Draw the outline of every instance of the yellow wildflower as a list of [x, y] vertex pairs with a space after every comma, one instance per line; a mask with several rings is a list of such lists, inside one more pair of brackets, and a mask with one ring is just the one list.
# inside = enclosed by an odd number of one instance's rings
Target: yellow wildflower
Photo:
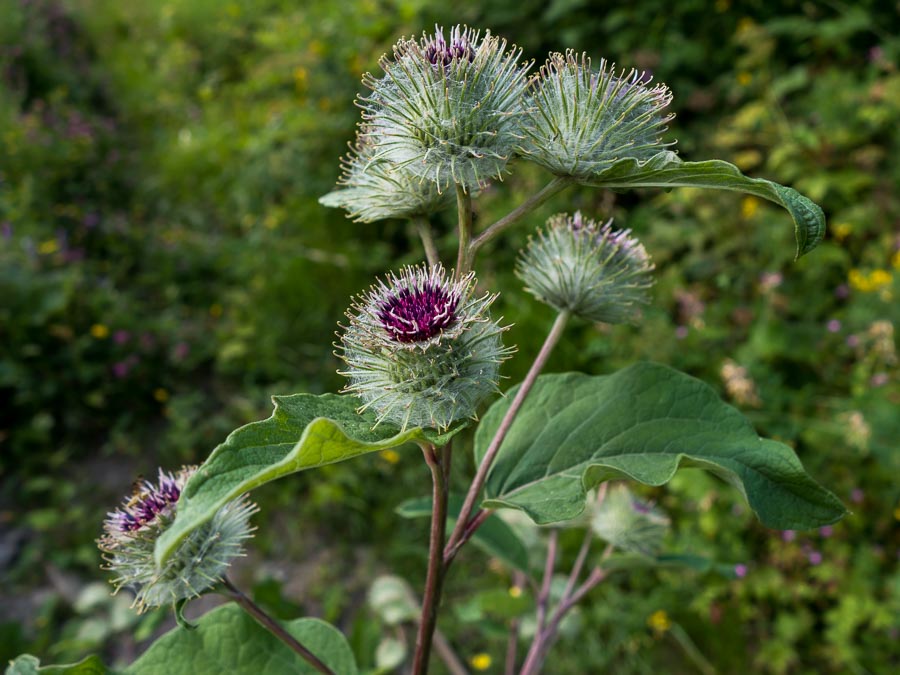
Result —
[[747, 72], [740, 72], [737, 77], [738, 84], [742, 86], [746, 86], [750, 84], [752, 80], [752, 75]]
[[103, 324], [98, 323], [92, 325], [90, 329], [90, 334], [96, 339], [106, 339], [109, 335], [109, 328]]
[[892, 276], [889, 271], [882, 269], [875, 269], [869, 275], [869, 280], [875, 288], [880, 288], [889, 285], [892, 281]]
[[169, 398], [169, 392], [165, 388], [159, 387], [154, 390], [153, 395], [154, 399], [159, 402], [162, 403], [166, 402]]
[[492, 659], [488, 653], [480, 653], [471, 657], [469, 662], [473, 668], [478, 671], [484, 671], [491, 667]]
[[398, 452], [392, 449], [386, 449], [379, 453], [380, 457], [387, 462], [392, 465], [397, 464], [400, 460], [400, 456]]
[[510, 597], [514, 598], [518, 598], [522, 596], [522, 587], [515, 585], [510, 587], [508, 592], [509, 592]]
[[43, 255], [47, 255], [52, 254], [58, 251], [59, 247], [58, 243], [56, 239], [50, 239], [40, 243], [38, 247], [38, 252]]
[[657, 633], [663, 633], [669, 630], [671, 626], [671, 621], [665, 610], [659, 609], [648, 617], [647, 624]]
[[834, 237], [839, 241], [842, 241], [848, 237], [852, 232], [853, 228], [851, 224], [847, 223], [839, 223], [833, 226]]
[[756, 197], [748, 196], [743, 198], [741, 205], [741, 214], [744, 219], [750, 219], [756, 214], [759, 208], [759, 201]]
[[894, 269], [900, 270], [900, 250], [898, 250], [893, 256], [891, 260], [891, 264]]

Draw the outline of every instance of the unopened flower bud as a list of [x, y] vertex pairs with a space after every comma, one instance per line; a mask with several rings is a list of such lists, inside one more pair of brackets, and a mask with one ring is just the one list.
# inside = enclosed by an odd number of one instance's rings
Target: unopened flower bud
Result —
[[362, 82], [373, 91], [359, 100], [366, 123], [379, 137], [378, 154], [386, 161], [436, 185], [439, 191], [458, 183], [467, 191], [480, 188], [489, 179], [500, 176], [521, 138], [518, 129], [526, 83], [525, 74], [527, 67], [517, 63], [522, 50], [514, 48], [506, 52], [506, 41], [486, 33], [483, 39], [478, 31], [455, 26], [446, 41], [442, 28], [436, 28], [434, 35], [424, 35], [419, 41], [402, 39], [394, 46], [394, 58], [383, 57], [380, 64], [386, 74], [381, 79], [366, 74]]
[[639, 315], [639, 305], [648, 303], [648, 292], [653, 283], [651, 274], [653, 267], [643, 246], [625, 230], [613, 230], [611, 220], [602, 225], [583, 218], [579, 211], [572, 216], [561, 214], [549, 218], [546, 231], [539, 231], [517, 261], [516, 272], [526, 285], [526, 290], [542, 301], [561, 311], [565, 310], [586, 320], [615, 324], [636, 322]]
[[602, 502], [592, 507], [591, 520], [591, 527], [595, 534], [619, 549], [651, 556], [657, 554], [661, 548], [669, 527], [670, 521], [668, 517], [652, 505], [636, 497], [625, 484], [620, 483], [610, 486]]
[[104, 524], [104, 536], [97, 542], [107, 564], [105, 568], [117, 574], [112, 581], [117, 591], [123, 587], [131, 588], [136, 593], [134, 605], [139, 612], [180, 600], [198, 596], [220, 582], [231, 561], [243, 553], [243, 542], [252, 536], [250, 517], [259, 509], [245, 497], [231, 501], [219, 509], [212, 519], [189, 534], [161, 569], [156, 568], [154, 554], [155, 542], [174, 520], [178, 501], [185, 484], [196, 471], [196, 467], [186, 467], [174, 475], [160, 470], [157, 484], [142, 480], [136, 483], [133, 494], [124, 501], [121, 507], [110, 513]]
[[340, 373], [350, 378], [345, 391], [355, 394], [364, 402], [359, 411], [373, 409], [379, 422], [390, 422], [402, 428], [419, 426], [444, 430], [455, 421], [475, 416], [477, 407], [489, 393], [497, 391], [499, 364], [509, 356], [510, 350], [502, 346], [500, 335], [506, 329], [491, 320], [488, 310], [496, 295], [474, 296], [475, 279], [471, 273], [456, 281], [448, 277], [439, 265], [430, 268], [408, 267], [377, 282], [347, 313], [350, 323], [341, 336], [341, 357], [348, 367]]
[[587, 179], [605, 170], [618, 160], [626, 158], [646, 160], [669, 145], [661, 142], [661, 137], [672, 117], [662, 111], [671, 103], [671, 94], [665, 85], [649, 86], [649, 77], [636, 71], [615, 74], [615, 66], [601, 60], [598, 72], [591, 69], [591, 60], [584, 54], [579, 56], [570, 50], [563, 54], [553, 53], [530, 84], [530, 109], [523, 126], [526, 139], [521, 148], [522, 155], [559, 175]]
[[370, 222], [390, 218], [405, 218], [429, 215], [442, 209], [447, 203], [447, 193], [442, 195], [434, 183], [424, 180], [404, 167], [397, 166], [378, 157], [379, 140], [368, 127], [363, 127], [350, 153], [342, 159], [343, 173], [337, 189], [320, 198], [319, 202], [326, 206], [344, 208], [352, 219], [363, 222]]

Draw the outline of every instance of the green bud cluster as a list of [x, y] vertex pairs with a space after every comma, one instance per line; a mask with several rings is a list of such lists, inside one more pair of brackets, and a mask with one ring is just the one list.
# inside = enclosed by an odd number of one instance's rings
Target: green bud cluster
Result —
[[572, 217], [561, 214], [549, 218], [545, 232], [540, 230], [517, 260], [516, 273], [526, 286], [526, 290], [542, 301], [561, 311], [565, 310], [586, 320], [616, 324], [637, 322], [639, 306], [649, 301], [648, 292], [653, 283], [651, 274], [653, 267], [643, 246], [630, 236], [630, 230], [613, 230], [611, 220], [601, 226], [577, 212]]

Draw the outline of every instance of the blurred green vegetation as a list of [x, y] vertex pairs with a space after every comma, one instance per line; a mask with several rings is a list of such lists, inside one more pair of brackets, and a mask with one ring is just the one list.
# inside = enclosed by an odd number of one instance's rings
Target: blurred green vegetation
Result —
[[[268, 415], [270, 394], [339, 389], [331, 341], [350, 297], [386, 270], [424, 257], [405, 222], [361, 226], [316, 203], [339, 175], [338, 159], [354, 132], [359, 78], [399, 36], [461, 22], [503, 34], [540, 63], [548, 51], [569, 47], [648, 71], [674, 89], [676, 118], [670, 133], [684, 159], [726, 158], [747, 173], [791, 185], [824, 206], [831, 229], [819, 249], [796, 263], [787, 214], [750, 196], [691, 190], [619, 194], [582, 190], [567, 192], [487, 251], [479, 263], [481, 285], [504, 292], [499, 303], [521, 355], [505, 370], [512, 383], [521, 378], [553, 315], [521, 292], [511, 270], [516, 251], [547, 214], [578, 209], [635, 230], [655, 259], [659, 280], [642, 328], [578, 326], [552, 359], [551, 368], [606, 372], [638, 358], [661, 360], [714, 384], [766, 434], [792, 444], [812, 474], [844, 499], [854, 514], [833, 528], [811, 533], [771, 533], [755, 522], [734, 491], [707, 476], [685, 471], [664, 489], [642, 491], [673, 515], [672, 547], [748, 567], [747, 577], [731, 580], [681, 572], [639, 572], [607, 582], [581, 613], [582, 633], [564, 638], [554, 651], [554, 672], [697, 672], [688, 642], [721, 672], [878, 673], [900, 668], [900, 483], [900, 377], [895, 330], [900, 318], [900, 9], [895, 2], [762, 2], [637, 0], [633, 3], [520, 0], [451, 8], [425, 0], [265, 0], [130, 2], [111, 0], [8, 0], [0, 4], [0, 567], [0, 661], [26, 650], [52, 660], [78, 659], [93, 648], [119, 659], [131, 657], [164, 617], [133, 618], [87, 583], [101, 579], [94, 542], [103, 516], [138, 474], [201, 460], [233, 427]], [[333, 466], [259, 492], [268, 522], [256, 540], [256, 595], [279, 613], [316, 612], [348, 631], [362, 665], [371, 665], [380, 630], [361, 603], [373, 575], [391, 569], [420, 586], [425, 564], [425, 523], [397, 525], [394, 506], [428, 491], [426, 468], [409, 452]], [[451, 610], [440, 625], [466, 658], [483, 651], [500, 663], [506, 645], [503, 625], [470, 624]], [[547, 180], [533, 167], [516, 166], [513, 175], [481, 198], [476, 223], [489, 223]], [[449, 582], [450, 598], [510, 584], [508, 575], [469, 550]], [[452, 213], [436, 225], [443, 254], [453, 253]], [[455, 455], [460, 485], [471, 462], [462, 446]], [[562, 540], [571, 556], [579, 543]]]

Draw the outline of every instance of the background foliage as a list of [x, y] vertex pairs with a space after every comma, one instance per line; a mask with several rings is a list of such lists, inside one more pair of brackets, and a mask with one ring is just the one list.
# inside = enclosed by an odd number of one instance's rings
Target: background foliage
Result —
[[[669, 512], [675, 525], [669, 548], [700, 553], [740, 571], [729, 576], [679, 571], [622, 573], [598, 590], [578, 618], [592, 639], [554, 650], [554, 673], [588, 672], [616, 662], [619, 672], [683, 671], [882, 672], [900, 666], [899, 471], [900, 383], [894, 329], [900, 319], [900, 69], [900, 11], [894, 2], [665, 2], [505, 1], [451, 11], [429, 0], [257, 1], [173, 0], [157, 4], [106, 0], [11, 0], [0, 4], [0, 534], [0, 660], [27, 650], [53, 661], [75, 660], [98, 648], [113, 661], [131, 661], [166, 617], [134, 617], [125, 598], [108, 599], [94, 542], [102, 519], [137, 474], [200, 460], [236, 426], [268, 416], [270, 394], [335, 391], [340, 385], [330, 342], [350, 296], [388, 268], [423, 258], [405, 223], [358, 226], [316, 202], [338, 177], [338, 158], [353, 135], [359, 78], [400, 35], [459, 22], [490, 29], [521, 45], [530, 59], [569, 47], [651, 71], [675, 91], [672, 136], [683, 159], [725, 158], [747, 173], [791, 185], [824, 206], [831, 229], [820, 249], [794, 264], [791, 226], [785, 213], [753, 197], [685, 189], [636, 195], [570, 190], [545, 207], [541, 216], [577, 208], [634, 229], [655, 259], [659, 281], [642, 329], [578, 325], [552, 359], [551, 369], [604, 373], [642, 357], [675, 366], [714, 384], [766, 434], [794, 447], [812, 475], [843, 498], [854, 514], [820, 532], [773, 532], [760, 527], [732, 489], [698, 472], [683, 472], [665, 489], [641, 491]], [[412, 453], [390, 452], [315, 471], [257, 494], [271, 524], [260, 532], [250, 564], [235, 574], [280, 616], [319, 615], [345, 629], [361, 666], [371, 666], [383, 632], [364, 599], [369, 582], [380, 572], [395, 571], [420, 587], [425, 565], [425, 522], [396, 523], [395, 506], [427, 491], [427, 471]], [[449, 580], [451, 597], [471, 599], [440, 624], [474, 669], [503, 660], [505, 621], [477, 598], [511, 584], [509, 570], [471, 549]], [[480, 264], [481, 285], [503, 291], [498, 311], [516, 326], [507, 334], [525, 356], [534, 353], [553, 315], [519, 290], [511, 262], [539, 217], [493, 245]], [[537, 169], [522, 167], [479, 202], [478, 222], [489, 222], [546, 180]], [[521, 378], [529, 360], [523, 356], [504, 367], [512, 383]], [[454, 248], [450, 219], [438, 224], [443, 253]], [[460, 484], [471, 453], [457, 451]], [[571, 556], [579, 542], [562, 540]]]

